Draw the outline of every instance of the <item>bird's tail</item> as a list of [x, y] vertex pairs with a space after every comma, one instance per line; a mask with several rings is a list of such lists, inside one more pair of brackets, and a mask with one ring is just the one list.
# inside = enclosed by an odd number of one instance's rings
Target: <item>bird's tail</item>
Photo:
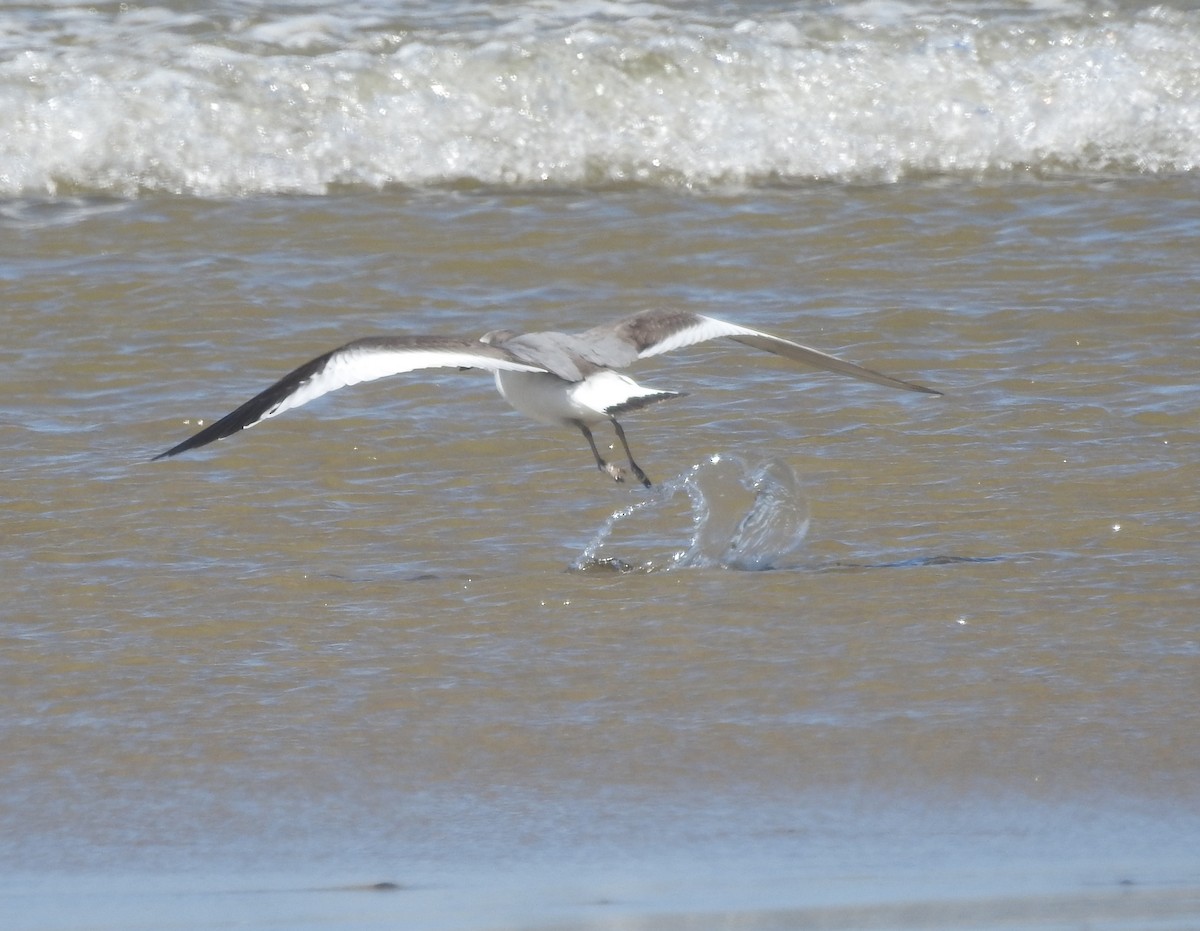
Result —
[[638, 410], [656, 403], [686, 396], [687, 392], [681, 392], [643, 388], [646, 393], [629, 397], [624, 400], [605, 409], [605, 413], [614, 416]]

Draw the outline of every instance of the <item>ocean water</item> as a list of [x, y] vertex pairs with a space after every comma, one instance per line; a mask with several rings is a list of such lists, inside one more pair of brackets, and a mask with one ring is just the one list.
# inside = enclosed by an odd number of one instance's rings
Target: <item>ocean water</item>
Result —
[[[349, 3], [7, 4], [0, 12], [0, 899], [4, 928], [216, 927], [561, 928], [1192, 928], [1200, 922], [1200, 631], [1196, 346], [1200, 343], [1200, 11], [1182, 3], [925, 3]], [[734, 344], [701, 346], [639, 364], [638, 380], [689, 394], [622, 420], [654, 489], [617, 485], [598, 472], [580, 436], [523, 421], [477, 372], [414, 375], [354, 387], [176, 460], [148, 461], [307, 359], [360, 335], [586, 328], [649, 306], [679, 306], [777, 333], [943, 391], [943, 398], [901, 393], [803, 369]]]
[[13, 197], [79, 193], [226, 196], [483, 185], [524, 188], [649, 185], [677, 189], [825, 181], [885, 182], [932, 175], [1188, 172], [1200, 161], [1200, 108], [1195, 93], [1200, 25], [1191, 5], [1087, 2], [973, 3], [627, 3], [581, 2], [408, 4], [395, 2], [309, 3], [15, 4], [2, 11], [0, 90], [5, 128], [0, 147], [0, 193]]

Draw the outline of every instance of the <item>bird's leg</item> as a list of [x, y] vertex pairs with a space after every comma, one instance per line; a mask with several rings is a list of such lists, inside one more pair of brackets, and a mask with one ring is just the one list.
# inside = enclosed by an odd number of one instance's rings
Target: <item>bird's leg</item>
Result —
[[652, 484], [643, 471], [633, 458], [622, 427], [615, 417], [610, 417], [612, 423], [617, 436], [622, 444], [632, 471], [645, 487], [649, 488]]
[[624, 470], [619, 466], [606, 462], [601, 456], [596, 445], [592, 432], [582, 421], [573, 421], [587, 441], [600, 471], [608, 475], [618, 482], [622, 482], [624, 478]]

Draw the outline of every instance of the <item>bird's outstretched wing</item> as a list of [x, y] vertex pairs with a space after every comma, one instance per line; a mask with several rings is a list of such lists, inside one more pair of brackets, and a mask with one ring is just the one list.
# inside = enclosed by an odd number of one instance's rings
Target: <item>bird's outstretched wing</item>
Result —
[[627, 317], [613, 324], [596, 327], [581, 335], [581, 339], [593, 347], [593, 357], [598, 363], [616, 367], [627, 366], [635, 360], [723, 337], [811, 366], [888, 387], [938, 395], [939, 391], [895, 378], [790, 340], [714, 318], [685, 311], [667, 310], [648, 310]]
[[463, 368], [541, 372], [546, 369], [519, 361], [501, 348], [470, 340], [435, 336], [402, 336], [398, 337], [372, 337], [356, 340], [303, 364], [233, 411], [181, 443], [156, 456], [155, 460], [173, 456], [220, 439], [343, 387], [420, 369]]

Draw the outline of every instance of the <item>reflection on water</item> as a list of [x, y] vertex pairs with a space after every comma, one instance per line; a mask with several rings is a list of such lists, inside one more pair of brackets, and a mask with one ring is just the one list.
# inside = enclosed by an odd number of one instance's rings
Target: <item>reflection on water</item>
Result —
[[[752, 465], [735, 456], [716, 454], [657, 486], [645, 499], [618, 510], [609, 517], [572, 566], [577, 570], [604, 568], [627, 572], [669, 571], [680, 568], [725, 568], [743, 570], [761, 570], [787, 567], [805, 539], [809, 525], [808, 507], [795, 471], [780, 459]], [[677, 495], [685, 495], [690, 509], [684, 516], [685, 528], [671, 520]], [[677, 548], [684, 535], [689, 537], [685, 549]]]

